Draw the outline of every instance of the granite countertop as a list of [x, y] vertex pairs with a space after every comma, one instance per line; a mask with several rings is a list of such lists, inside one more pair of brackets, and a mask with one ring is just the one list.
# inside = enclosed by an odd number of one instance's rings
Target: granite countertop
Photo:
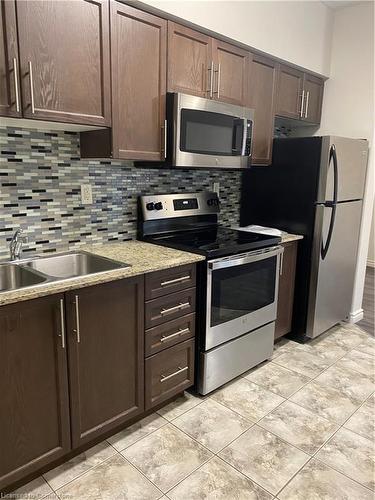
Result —
[[82, 250], [118, 261], [124, 263], [130, 264], [131, 267], [109, 271], [98, 275], [88, 275], [57, 282], [51, 282], [5, 292], [0, 292], [0, 306], [3, 305], [36, 298], [55, 293], [59, 293], [115, 280], [139, 275], [201, 261], [206, 259], [200, 255], [147, 243], [139, 241], [128, 241], [121, 243], [113, 243], [93, 245], [86, 245], [81, 248], [73, 248], [74, 251]]
[[282, 231], [281, 240], [281, 244], [286, 243], [294, 241], [303, 239], [303, 236], [301, 235], [293, 234]]

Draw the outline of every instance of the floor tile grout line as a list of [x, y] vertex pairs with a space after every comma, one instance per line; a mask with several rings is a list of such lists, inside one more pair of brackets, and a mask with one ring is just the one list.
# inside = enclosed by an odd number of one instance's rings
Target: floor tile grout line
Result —
[[[149, 436], [160, 429], [164, 427], [170, 423], [168, 420], [164, 419], [166, 421], [161, 426], [151, 431], [145, 435], [140, 437], [140, 438], [130, 444], [119, 450], [111, 443], [109, 443], [112, 447], [116, 449], [117, 452], [121, 453], [127, 449], [128, 448], [134, 445], [143, 439]], [[129, 428], [125, 427], [123, 430], [124, 431], [125, 431]], [[159, 414], [157, 414], [157, 415], [162, 418]], [[118, 431], [121, 432], [123, 431]]]

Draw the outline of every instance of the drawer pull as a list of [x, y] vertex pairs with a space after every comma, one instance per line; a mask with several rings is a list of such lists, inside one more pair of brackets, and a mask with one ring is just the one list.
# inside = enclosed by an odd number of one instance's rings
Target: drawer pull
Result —
[[166, 309], [162, 309], [160, 312], [161, 315], [167, 314], [184, 308], [190, 306], [190, 303], [188, 302], [184, 302], [170, 308]]
[[162, 342], [164, 342], [170, 339], [183, 334], [186, 333], [187, 333], [191, 330], [188, 328], [183, 328], [185, 329], [180, 329], [176, 332], [170, 335], [166, 336], [162, 336], [160, 340]]
[[163, 286], [161, 287], [173, 284], [178, 283], [185, 280], [189, 279], [192, 277], [189, 275], [185, 275], [187, 276], [184, 276], [170, 280], [164, 281], [159, 285]]
[[161, 375], [160, 382], [164, 382], [185, 371], [188, 370], [188, 366], [187, 366], [183, 368], [179, 367], [177, 371], [169, 375], [165, 376], [166, 375]]

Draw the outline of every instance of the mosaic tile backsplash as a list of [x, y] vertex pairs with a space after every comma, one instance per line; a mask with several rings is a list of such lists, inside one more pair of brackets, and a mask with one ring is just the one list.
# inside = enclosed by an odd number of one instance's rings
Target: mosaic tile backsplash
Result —
[[[65, 250], [69, 247], [100, 242], [123, 241], [136, 238], [137, 196], [141, 194], [179, 192], [189, 192], [212, 189], [214, 182], [220, 182], [221, 213], [220, 222], [224, 225], [238, 224], [241, 176], [239, 171], [219, 171], [209, 170], [138, 168], [130, 162], [87, 160], [80, 159], [79, 134], [72, 132], [50, 131], [0, 126], [0, 259], [9, 258], [9, 241], [16, 228], [23, 228], [29, 240], [23, 247], [26, 254]], [[80, 184], [92, 184], [93, 204], [81, 205]]]

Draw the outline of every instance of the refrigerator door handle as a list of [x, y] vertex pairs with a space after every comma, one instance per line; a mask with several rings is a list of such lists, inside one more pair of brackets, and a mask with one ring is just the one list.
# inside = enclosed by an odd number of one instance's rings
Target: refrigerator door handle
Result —
[[332, 161], [334, 172], [333, 200], [334, 201], [326, 201], [324, 205], [326, 208], [330, 208], [332, 210], [327, 239], [325, 245], [322, 241], [321, 252], [321, 256], [322, 260], [324, 260], [328, 252], [331, 241], [334, 228], [336, 213], [337, 196], [338, 188], [338, 163], [337, 159], [336, 148], [334, 144], [332, 144], [330, 149], [329, 158], [329, 164]]
[[324, 260], [328, 252], [332, 237], [334, 226], [336, 214], [336, 204], [334, 204], [330, 206], [329, 205], [325, 208], [330, 208], [332, 211], [326, 242], [325, 245], [322, 240], [321, 251], [321, 256], [322, 260]]

